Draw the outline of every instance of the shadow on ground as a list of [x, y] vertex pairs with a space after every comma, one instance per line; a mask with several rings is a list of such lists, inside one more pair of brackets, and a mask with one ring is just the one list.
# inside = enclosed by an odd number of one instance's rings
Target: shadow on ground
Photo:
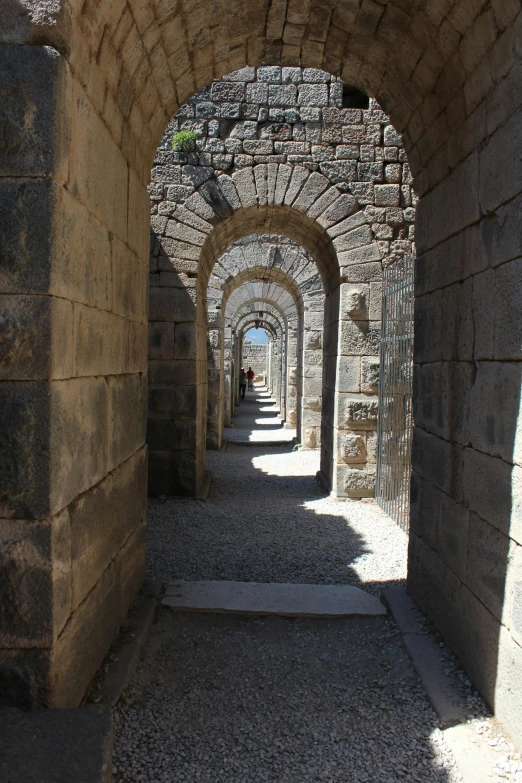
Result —
[[281, 783], [394, 783], [398, 781], [452, 782], [449, 756], [445, 753], [434, 715], [396, 630], [385, 620], [319, 620], [175, 613], [161, 609], [138, 676], [116, 711], [115, 780], [127, 783], [144, 780], [165, 783], [197, 781], [204, 783], [258, 783], [265, 780]]

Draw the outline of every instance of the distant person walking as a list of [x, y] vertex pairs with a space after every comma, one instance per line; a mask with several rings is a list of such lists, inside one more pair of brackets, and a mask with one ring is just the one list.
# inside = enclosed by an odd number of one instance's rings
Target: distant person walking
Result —
[[253, 391], [253, 383], [255, 375], [254, 371], [250, 366], [247, 373], [248, 381], [248, 389], [249, 391]]
[[244, 368], [241, 368], [240, 373], [239, 379], [240, 391], [241, 399], [244, 400], [245, 396], [248, 378]]

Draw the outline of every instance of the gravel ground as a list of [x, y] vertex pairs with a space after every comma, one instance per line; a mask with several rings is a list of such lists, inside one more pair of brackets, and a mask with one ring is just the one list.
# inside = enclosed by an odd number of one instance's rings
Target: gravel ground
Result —
[[[115, 712], [114, 782], [119, 783], [264, 783], [390, 783], [412, 781], [455, 783], [462, 780], [392, 620], [324, 620], [180, 614], [161, 608], [139, 670]], [[150, 575], [168, 581], [218, 579], [249, 581], [353, 584], [379, 596], [384, 587], [405, 584], [407, 537], [373, 502], [331, 502], [322, 492], [315, 478], [320, 456], [314, 451], [291, 451], [288, 446], [229, 446], [225, 453], [210, 452], [206, 460], [214, 478], [208, 502], [164, 498], [150, 503], [148, 537]], [[459, 690], [468, 698], [470, 723], [480, 741], [494, 747], [499, 759], [489, 775], [495, 783], [506, 780], [522, 781], [522, 763], [516, 749], [509, 743], [447, 648], [441, 643], [441, 666], [460, 677]], [[264, 400], [255, 407], [245, 406], [239, 422], [247, 435], [262, 429]], [[425, 634], [434, 632], [426, 622]]]
[[[166, 581], [219, 579], [242, 581], [342, 584], [364, 585], [364, 589], [377, 595], [387, 586], [403, 585], [406, 575], [407, 537], [374, 502], [349, 501], [342, 503], [329, 501], [315, 478], [319, 465], [319, 451], [293, 451], [287, 446], [244, 447], [230, 443], [226, 452], [207, 452], [207, 466], [214, 476], [207, 502], [164, 498], [149, 502], [148, 520], [149, 574]], [[247, 414], [251, 423], [258, 417], [255, 410]]]
[[225, 437], [226, 441], [270, 442], [290, 442], [296, 437], [296, 430], [291, 428], [283, 428], [278, 409], [274, 400], [269, 395], [265, 387], [258, 387], [252, 392], [247, 392], [245, 400], [236, 410], [236, 415], [233, 421], [233, 426], [225, 428]]
[[265, 780], [280, 783], [388, 783], [404, 781], [451, 783], [460, 780], [428, 702], [395, 629], [385, 620], [322, 620], [178, 614], [165, 609], [161, 610], [139, 674], [115, 713], [114, 779], [120, 783], [194, 783], [260, 783]]

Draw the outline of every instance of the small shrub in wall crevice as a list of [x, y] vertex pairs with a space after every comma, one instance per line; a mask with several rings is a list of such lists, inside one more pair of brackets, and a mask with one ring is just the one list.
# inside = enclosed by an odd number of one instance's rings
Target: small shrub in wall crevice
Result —
[[192, 131], [181, 131], [172, 135], [172, 148], [179, 153], [186, 153], [193, 152], [196, 148], [196, 134]]

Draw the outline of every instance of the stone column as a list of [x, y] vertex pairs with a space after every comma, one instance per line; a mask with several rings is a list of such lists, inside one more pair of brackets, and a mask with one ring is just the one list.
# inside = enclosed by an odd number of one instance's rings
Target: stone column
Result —
[[233, 394], [235, 365], [234, 367], [234, 355], [233, 334], [230, 326], [225, 325], [224, 332], [224, 358], [223, 373], [224, 377], [223, 394], [223, 408], [224, 426], [230, 425], [234, 406]]
[[298, 349], [299, 335], [298, 324], [297, 323], [288, 323], [287, 330], [288, 337], [287, 342], [286, 383], [286, 415], [285, 428], [298, 429], [299, 420], [300, 420], [298, 400]]
[[323, 340], [325, 299], [323, 292], [312, 295], [305, 295], [304, 334], [302, 411], [302, 431], [301, 442], [303, 448], [315, 449], [320, 447], [321, 439], [321, 421], [323, 374]]
[[368, 452], [375, 453], [375, 434], [377, 423], [377, 394], [380, 339], [380, 320], [371, 319], [370, 306], [370, 285], [342, 283], [340, 294], [340, 314], [339, 347], [337, 366], [335, 422], [334, 438], [336, 463], [333, 491], [337, 497], [364, 497], [373, 496], [375, 491], [375, 465], [369, 463]]
[[223, 444], [224, 424], [224, 374], [223, 325], [220, 311], [209, 313], [208, 319], [212, 324], [208, 329], [208, 380], [207, 403], [207, 424], [206, 445], [209, 450], [220, 450]]

